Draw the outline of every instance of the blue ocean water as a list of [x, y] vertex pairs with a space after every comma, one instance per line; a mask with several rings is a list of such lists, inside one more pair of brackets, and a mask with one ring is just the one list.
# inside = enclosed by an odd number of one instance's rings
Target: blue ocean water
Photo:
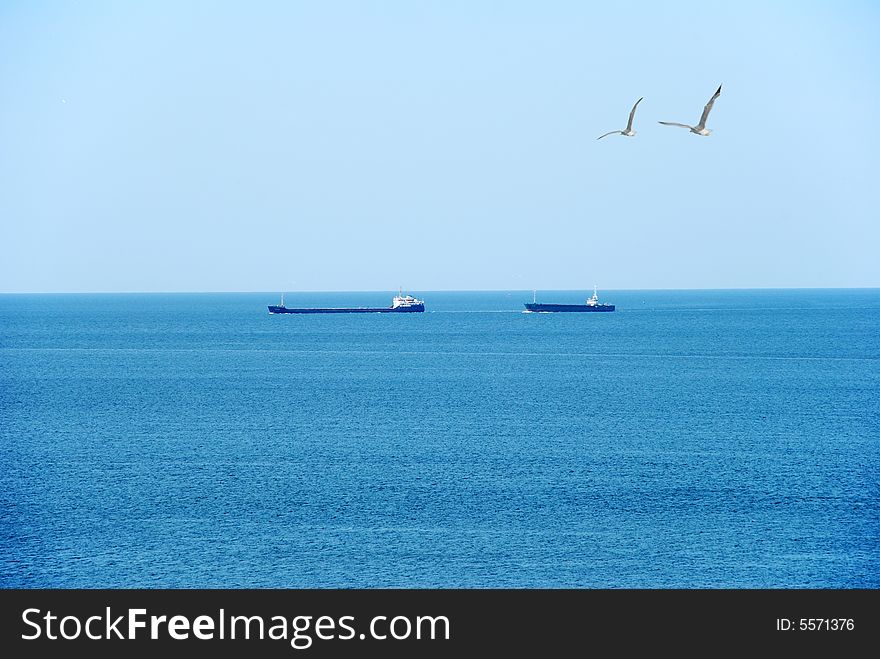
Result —
[[[270, 316], [277, 294], [0, 295], [0, 584], [4, 587], [569, 587], [880, 588], [880, 290], [763, 290], [759, 291], [604, 291], [602, 300], [619, 306], [612, 314], [522, 314], [531, 292], [421, 292], [429, 312], [403, 315]], [[287, 294], [287, 306], [387, 306], [392, 293]], [[589, 292], [544, 292], [540, 301], [582, 302]]]

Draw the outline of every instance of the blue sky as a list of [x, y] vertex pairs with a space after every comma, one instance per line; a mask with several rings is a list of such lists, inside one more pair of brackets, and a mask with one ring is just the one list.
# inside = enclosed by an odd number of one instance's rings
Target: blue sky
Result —
[[[880, 286], [880, 162], [880, 4], [868, 2], [627, 3], [543, 2], [3, 2], [0, 10], [0, 291], [221, 291], [514, 289], [792, 287]], [[710, 118], [708, 139], [656, 123], [659, 119], [695, 124], [705, 103], [722, 82], [724, 88]], [[642, 95], [633, 138], [596, 136], [625, 126], [630, 106]]]

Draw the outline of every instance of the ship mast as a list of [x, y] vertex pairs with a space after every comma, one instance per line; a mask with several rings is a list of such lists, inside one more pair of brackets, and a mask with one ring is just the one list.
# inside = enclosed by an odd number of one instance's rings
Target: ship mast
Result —
[[536, 303], [536, 289], [534, 289], [533, 292], [533, 303]]

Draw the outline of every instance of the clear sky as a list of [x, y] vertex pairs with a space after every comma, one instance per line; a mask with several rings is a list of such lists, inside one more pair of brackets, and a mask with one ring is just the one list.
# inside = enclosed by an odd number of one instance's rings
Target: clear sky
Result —
[[[870, 1], [605, 3], [453, 0], [384, 2], [284, 1], [53, 2], [4, 0], [0, 6], [0, 291], [230, 291], [516, 289], [793, 287], [880, 287], [880, 3]], [[706, 139], [656, 121], [696, 123], [708, 98], [723, 83]], [[596, 136], [625, 126], [631, 105], [642, 95], [633, 138]]]

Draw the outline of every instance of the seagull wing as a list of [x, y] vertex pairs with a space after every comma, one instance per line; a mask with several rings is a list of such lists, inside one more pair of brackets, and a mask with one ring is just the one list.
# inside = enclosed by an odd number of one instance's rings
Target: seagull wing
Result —
[[658, 123], [665, 125], [682, 127], [690, 130], [694, 129], [692, 127], [684, 124], [672, 122], [668, 122], [660, 121]]
[[623, 134], [623, 131], [616, 130], [618, 131], [612, 131], [602, 135], [597, 138], [597, 140], [601, 139], [609, 135], [614, 134]]
[[715, 93], [706, 105], [701, 116], [700, 121], [697, 127], [698, 130], [702, 130], [704, 128], [710, 112], [716, 99], [720, 96], [721, 92], [721, 87], [720, 85]]
[[631, 132], [635, 113], [638, 105], [643, 99], [642, 96], [634, 105], [630, 113], [628, 122], [626, 130]]

